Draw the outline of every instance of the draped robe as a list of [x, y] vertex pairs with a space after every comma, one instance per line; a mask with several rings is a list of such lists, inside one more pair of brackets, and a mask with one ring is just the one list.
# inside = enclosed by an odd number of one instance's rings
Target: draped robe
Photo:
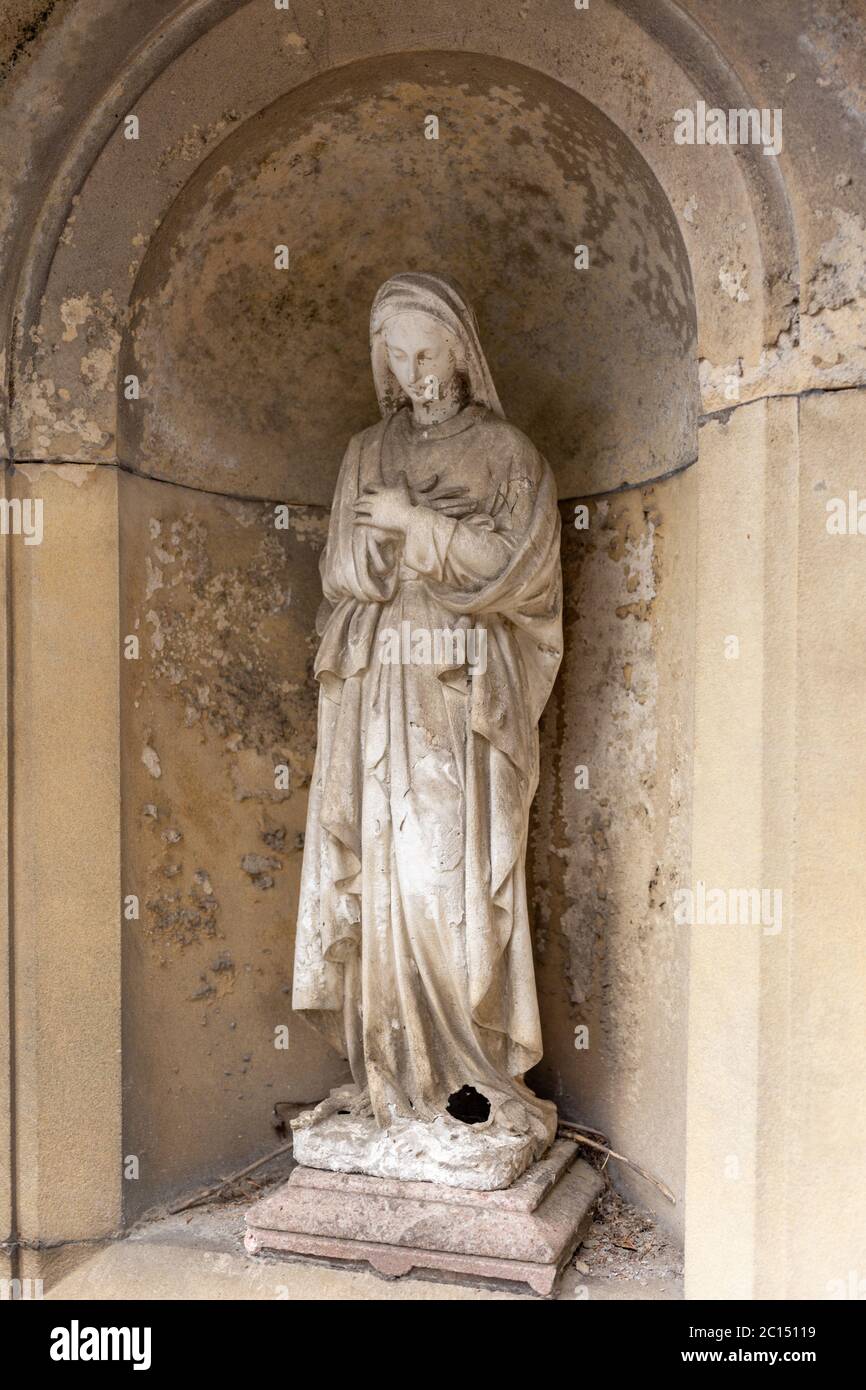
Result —
[[[528, 815], [538, 779], [538, 722], [559, 666], [562, 648], [559, 519], [554, 482], [547, 464], [521, 432], [485, 406], [473, 403], [442, 424], [419, 428], [406, 408], [351, 439], [340, 471], [321, 568], [325, 601], [320, 619], [318, 744], [309, 805], [296, 944], [293, 1004], [348, 1058], [354, 1080], [382, 1129], [396, 1116], [430, 1120], [443, 1113], [452, 1095], [468, 1084], [491, 1101], [488, 1123], [535, 1135], [539, 1154], [553, 1138], [556, 1108], [532, 1095], [522, 1078], [543, 1054], [524, 881]], [[353, 506], [368, 483], [392, 486], [403, 469], [411, 487], [435, 473], [444, 484], [466, 485], [477, 510], [461, 521], [416, 504], [403, 537], [389, 539], [355, 522]], [[486, 659], [473, 666], [434, 646], [430, 662], [394, 663], [390, 634], [403, 632], [475, 627], [486, 633]]]

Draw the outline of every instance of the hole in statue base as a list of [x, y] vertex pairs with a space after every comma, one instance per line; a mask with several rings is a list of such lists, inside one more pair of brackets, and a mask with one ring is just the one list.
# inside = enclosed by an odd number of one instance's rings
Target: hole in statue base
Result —
[[488, 1099], [471, 1086], [465, 1085], [449, 1097], [446, 1109], [451, 1116], [466, 1124], [484, 1123], [490, 1115], [491, 1106]]

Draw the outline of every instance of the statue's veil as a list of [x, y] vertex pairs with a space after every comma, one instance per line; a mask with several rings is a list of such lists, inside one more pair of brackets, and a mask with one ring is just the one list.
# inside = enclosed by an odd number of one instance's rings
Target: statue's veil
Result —
[[377, 395], [383, 418], [392, 414], [407, 401], [388, 365], [386, 348], [382, 332], [385, 322], [395, 314], [408, 311], [421, 312], [433, 318], [450, 330], [460, 345], [461, 369], [467, 381], [470, 401], [488, 408], [500, 417], [504, 415], [488, 365], [481, 347], [476, 317], [462, 289], [457, 282], [449, 277], [407, 271], [391, 277], [378, 290], [372, 306], [370, 325], [371, 361]]

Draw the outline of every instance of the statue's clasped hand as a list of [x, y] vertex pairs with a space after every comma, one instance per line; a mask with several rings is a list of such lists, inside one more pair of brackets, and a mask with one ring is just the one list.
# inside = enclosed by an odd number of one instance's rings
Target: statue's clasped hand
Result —
[[390, 486], [371, 484], [364, 487], [363, 492], [354, 505], [356, 523], [382, 531], [404, 533], [413, 507], [423, 506], [457, 519], [468, 516], [475, 511], [475, 503], [467, 497], [468, 487], [449, 485], [439, 486], [439, 477], [435, 474], [411, 488], [404, 470], [400, 472], [396, 485]]

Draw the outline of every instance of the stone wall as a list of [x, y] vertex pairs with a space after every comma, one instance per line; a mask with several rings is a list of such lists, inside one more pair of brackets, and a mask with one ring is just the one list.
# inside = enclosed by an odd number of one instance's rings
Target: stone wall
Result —
[[689, 878], [691, 845], [692, 709], [694, 647], [695, 473], [689, 469], [664, 483], [588, 502], [588, 530], [576, 529], [574, 504], [563, 506], [563, 557], [566, 600], [566, 657], [542, 726], [542, 778], [534, 809], [530, 859], [545, 1055], [533, 1078], [569, 1118], [599, 1128], [619, 1151], [642, 1159], [678, 1196], [675, 1210], [644, 1181], [619, 1168], [615, 1180], [640, 1203], [651, 1207], [665, 1226], [681, 1235], [685, 1170], [685, 1091], [688, 999], [688, 934], [673, 923], [673, 891]]
[[140, 915], [123, 926], [124, 1152], [139, 1157], [139, 1178], [127, 1185], [129, 1217], [191, 1187], [246, 1166], [250, 1155], [276, 1146], [293, 1110], [273, 1110], [278, 1103], [317, 1100], [345, 1075], [344, 1063], [291, 1012], [291, 963], [306, 802], [315, 746], [316, 696], [311, 677], [315, 613], [320, 601], [318, 561], [328, 522], [321, 509], [293, 507], [286, 530], [275, 528], [274, 508], [123, 474], [120, 498], [122, 632], [139, 641], [139, 657], [121, 663], [123, 893], [137, 895]]

